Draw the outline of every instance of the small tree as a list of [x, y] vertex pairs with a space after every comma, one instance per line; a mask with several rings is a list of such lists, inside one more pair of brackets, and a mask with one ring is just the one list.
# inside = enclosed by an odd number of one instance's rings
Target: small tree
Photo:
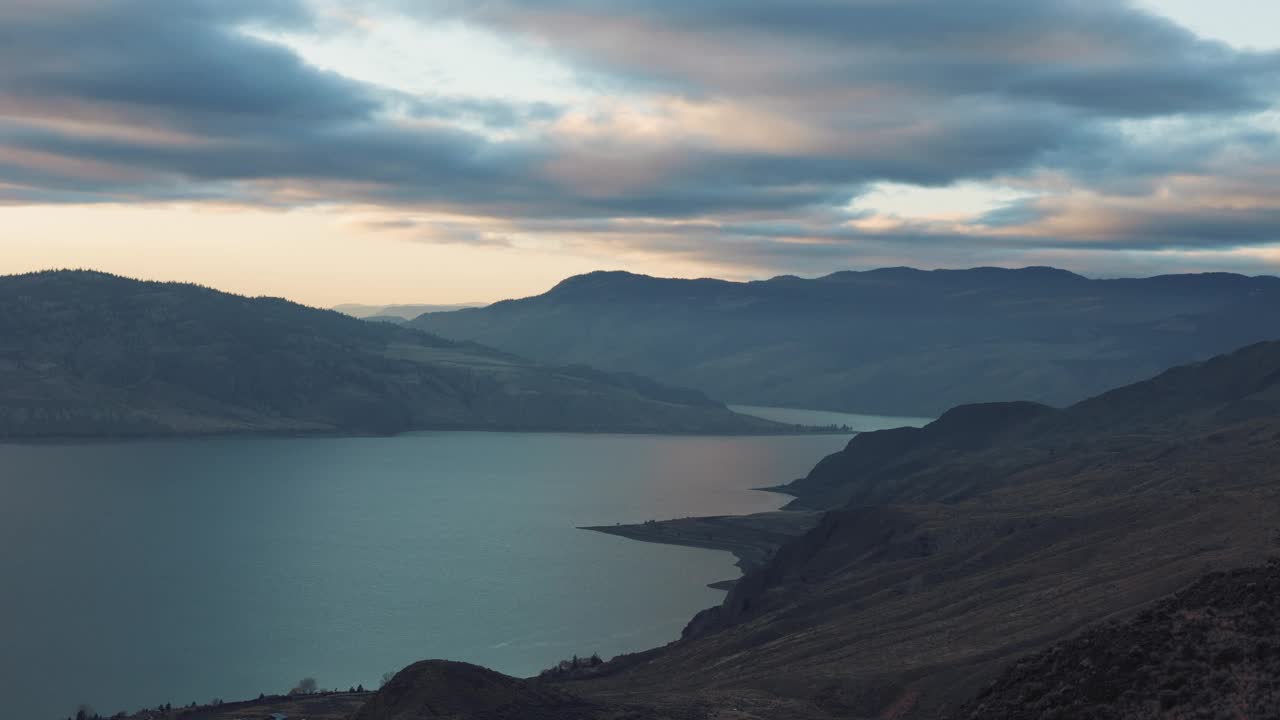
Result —
[[316, 693], [318, 688], [317, 681], [311, 677], [305, 677], [288, 693], [291, 695], [311, 695]]

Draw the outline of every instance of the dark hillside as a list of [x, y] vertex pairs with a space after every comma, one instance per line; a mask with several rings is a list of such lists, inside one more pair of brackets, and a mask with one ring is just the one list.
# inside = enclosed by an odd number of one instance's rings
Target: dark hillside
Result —
[[1280, 718], [1280, 609], [1280, 565], [1274, 560], [1266, 566], [1213, 574], [1125, 623], [1109, 623], [1017, 662], [983, 693], [953, 717], [975, 720], [996, 717], [1014, 720], [1087, 717], [1099, 720], [1135, 720], [1178, 717], [1239, 718]]
[[191, 285], [143, 282], [92, 272], [51, 272], [0, 278], [0, 437], [87, 437], [230, 432], [332, 432], [389, 433], [422, 428], [683, 432], [768, 432], [780, 427], [734, 414], [699, 392], [665, 386], [630, 374], [611, 374], [583, 367], [547, 368], [511, 355], [385, 323], [373, 323], [272, 298], [246, 298]]

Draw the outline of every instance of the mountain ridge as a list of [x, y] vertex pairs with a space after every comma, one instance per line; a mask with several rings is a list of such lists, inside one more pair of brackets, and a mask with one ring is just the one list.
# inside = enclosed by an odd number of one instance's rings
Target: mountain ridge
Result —
[[471, 340], [546, 362], [578, 361], [605, 369], [637, 372], [669, 383], [698, 388], [730, 403], [895, 415], [937, 415], [953, 406], [979, 402], [1031, 400], [1059, 407], [1150, 376], [1168, 367], [1199, 360], [1258, 341], [1280, 337], [1280, 278], [1222, 273], [1167, 275], [1135, 279], [1092, 279], [1053, 267], [922, 270], [902, 268], [836, 272], [814, 280], [784, 276], [758, 281], [658, 278], [620, 271], [600, 271], [567, 278], [542, 295], [499, 302], [486, 307], [419, 316], [410, 325], [457, 339]]
[[105, 437], [242, 433], [394, 433], [417, 429], [478, 429], [643, 432], [777, 432], [785, 427], [734, 413], [697, 391], [664, 385], [633, 374], [602, 372], [589, 367], [540, 365], [508, 353], [386, 323], [373, 323], [275, 298], [250, 298], [189, 284], [142, 281], [89, 271], [51, 271], [0, 278], [0, 438]]

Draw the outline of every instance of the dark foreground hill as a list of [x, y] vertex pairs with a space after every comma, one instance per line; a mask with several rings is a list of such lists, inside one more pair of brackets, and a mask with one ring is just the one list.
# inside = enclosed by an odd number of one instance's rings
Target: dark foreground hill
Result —
[[437, 660], [420, 662], [403, 669], [375, 694], [355, 716], [354, 720], [418, 720], [422, 718], [493, 720], [518, 717], [530, 720], [593, 720], [600, 715], [599, 707], [556, 689], [509, 677], [475, 665]]
[[[586, 697], [738, 708], [748, 718], [933, 718], [951, 714], [1016, 660], [1102, 621], [1126, 618], [1213, 570], [1259, 564], [1279, 549], [1280, 486], [1274, 469], [1280, 465], [1280, 344], [1267, 342], [1060, 410], [1027, 403], [958, 408], [923, 430], [865, 433], [791, 489], [806, 508], [828, 510], [815, 528], [782, 546], [771, 560], [736, 583], [721, 606], [698, 615], [677, 644], [608, 663], [604, 670], [563, 685]], [[1142, 699], [1159, 703], [1161, 689]]]
[[548, 684], [509, 677], [484, 668], [462, 663], [435, 660], [416, 663], [399, 672], [354, 715], [353, 720], [424, 720], [437, 718], [441, 720], [703, 720], [700, 715], [686, 712], [665, 712], [646, 707], [631, 707], [605, 702], [588, 701]]
[[1123, 623], [1108, 623], [1018, 662], [972, 702], [955, 715], [957, 719], [1049, 720], [1088, 717], [1097, 720], [1138, 720], [1176, 717], [1239, 718], [1280, 718], [1280, 568], [1280, 563], [1273, 561], [1265, 566], [1209, 575], [1190, 588]]
[[548, 367], [472, 344], [452, 342], [415, 330], [358, 320], [332, 311], [317, 310], [273, 298], [246, 298], [184, 284], [142, 282], [92, 272], [53, 272], [0, 278], [0, 438], [132, 436], [240, 432], [335, 432], [388, 433], [427, 428], [671, 432], [769, 432], [781, 427], [735, 414], [698, 392], [665, 386], [638, 376], [600, 372], [584, 367]]
[[1061, 406], [1154, 374], [1171, 366], [1199, 360], [1254, 342], [1280, 337], [1280, 278], [1213, 274], [1098, 281], [1051, 268], [931, 271], [891, 268], [864, 272], [843, 272], [812, 280], [786, 276], [758, 282], [662, 279], [617, 272], [602, 272], [570, 278], [543, 295], [455, 312], [426, 314], [413, 322], [417, 327], [452, 338], [475, 341], [547, 362], [584, 362], [600, 368], [638, 372], [663, 381], [698, 388], [728, 402], [932, 417], [953, 406], [976, 402], [1026, 400]]

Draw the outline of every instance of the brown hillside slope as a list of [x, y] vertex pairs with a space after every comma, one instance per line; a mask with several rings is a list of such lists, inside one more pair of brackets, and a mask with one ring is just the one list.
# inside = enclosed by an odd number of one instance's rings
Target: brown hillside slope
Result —
[[1016, 663], [979, 697], [954, 716], [958, 719], [1048, 720], [1086, 717], [1098, 720], [1139, 720], [1161, 718], [1280, 718], [1280, 562], [1273, 560], [1265, 566], [1209, 575], [1196, 584], [1122, 624], [1109, 623]]

